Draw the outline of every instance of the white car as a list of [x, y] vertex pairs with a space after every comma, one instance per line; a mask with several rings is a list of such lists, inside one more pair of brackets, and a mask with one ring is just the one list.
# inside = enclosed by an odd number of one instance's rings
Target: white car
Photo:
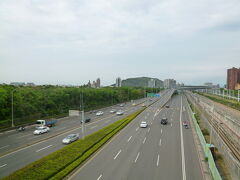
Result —
[[120, 107], [123, 107], [124, 105], [125, 104], [120, 104]]
[[142, 121], [140, 125], [141, 128], [146, 128], [148, 126], [146, 122], [144, 121]]
[[98, 111], [96, 114], [96, 116], [100, 116], [104, 114], [103, 113], [102, 111]]
[[123, 115], [124, 113], [124, 112], [120, 110], [121, 111], [117, 111], [116, 114], [117, 115]]
[[62, 143], [65, 144], [69, 144], [79, 139], [79, 134], [71, 134], [69, 135], [62, 140]]
[[35, 135], [37, 135], [49, 132], [50, 128], [48, 127], [42, 126], [40, 126], [35, 128], [37, 129], [32, 133]]
[[113, 109], [109, 112], [111, 113], [115, 113], [117, 111]]

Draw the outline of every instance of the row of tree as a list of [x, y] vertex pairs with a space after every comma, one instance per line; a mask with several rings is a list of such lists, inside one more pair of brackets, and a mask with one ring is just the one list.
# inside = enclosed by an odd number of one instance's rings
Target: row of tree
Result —
[[119, 88], [111, 88], [109, 87], [96, 89], [83, 87], [70, 87], [48, 86], [21, 87], [17, 87], [9, 85], [0, 85], [0, 128], [10, 127], [12, 122], [12, 108], [13, 112], [14, 124], [17, 125], [35, 122], [36, 119], [47, 118], [53, 118], [64, 116], [67, 114], [69, 109], [79, 109], [84, 108], [84, 110], [90, 110], [99, 108], [130, 100], [141, 98], [145, 96], [145, 93], [154, 91], [159, 93], [160, 89], [154, 89], [132, 88], [125, 87]]

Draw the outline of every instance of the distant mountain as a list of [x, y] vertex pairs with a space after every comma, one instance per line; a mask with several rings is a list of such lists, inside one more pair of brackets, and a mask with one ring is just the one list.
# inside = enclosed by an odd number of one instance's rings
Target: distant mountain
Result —
[[122, 86], [137, 87], [148, 87], [148, 82], [151, 80], [149, 79], [154, 79], [156, 82], [156, 86], [157, 88], [162, 87], [163, 87], [163, 81], [160, 80], [156, 78], [142, 77], [139, 77], [135, 78], [129, 78], [125, 80], [122, 80]]

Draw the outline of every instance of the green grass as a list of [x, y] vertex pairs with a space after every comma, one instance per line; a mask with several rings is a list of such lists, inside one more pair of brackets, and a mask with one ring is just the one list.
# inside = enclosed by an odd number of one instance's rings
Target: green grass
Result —
[[204, 96], [214, 101], [222, 104], [232, 108], [240, 111], [240, 102], [239, 102], [232, 100], [223, 98], [219, 96], [207, 94], [205, 93], [199, 93], [199, 94]]
[[137, 115], [141, 113], [144, 109], [136, 112], [98, 131], [65, 147], [38, 160], [11, 174], [3, 179], [9, 180], [11, 179], [28, 180], [32, 179], [36, 180], [53, 179], [62, 179], [88, 158], [95, 152], [115, 134], [133, 120]]

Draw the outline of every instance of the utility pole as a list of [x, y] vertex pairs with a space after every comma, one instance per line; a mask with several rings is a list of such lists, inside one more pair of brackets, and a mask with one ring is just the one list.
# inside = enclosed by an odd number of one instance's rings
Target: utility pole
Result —
[[12, 104], [11, 102], [12, 116], [12, 127], [16, 126], [14, 124], [14, 107], [13, 102], [14, 104], [14, 100], [13, 93], [18, 89], [13, 89], [15, 90], [12, 90], [11, 94], [11, 98]]
[[80, 114], [80, 110], [82, 113], [82, 139], [84, 139], [84, 128], [85, 122], [84, 113], [83, 98], [83, 90], [80, 95], [80, 107], [79, 116]]

